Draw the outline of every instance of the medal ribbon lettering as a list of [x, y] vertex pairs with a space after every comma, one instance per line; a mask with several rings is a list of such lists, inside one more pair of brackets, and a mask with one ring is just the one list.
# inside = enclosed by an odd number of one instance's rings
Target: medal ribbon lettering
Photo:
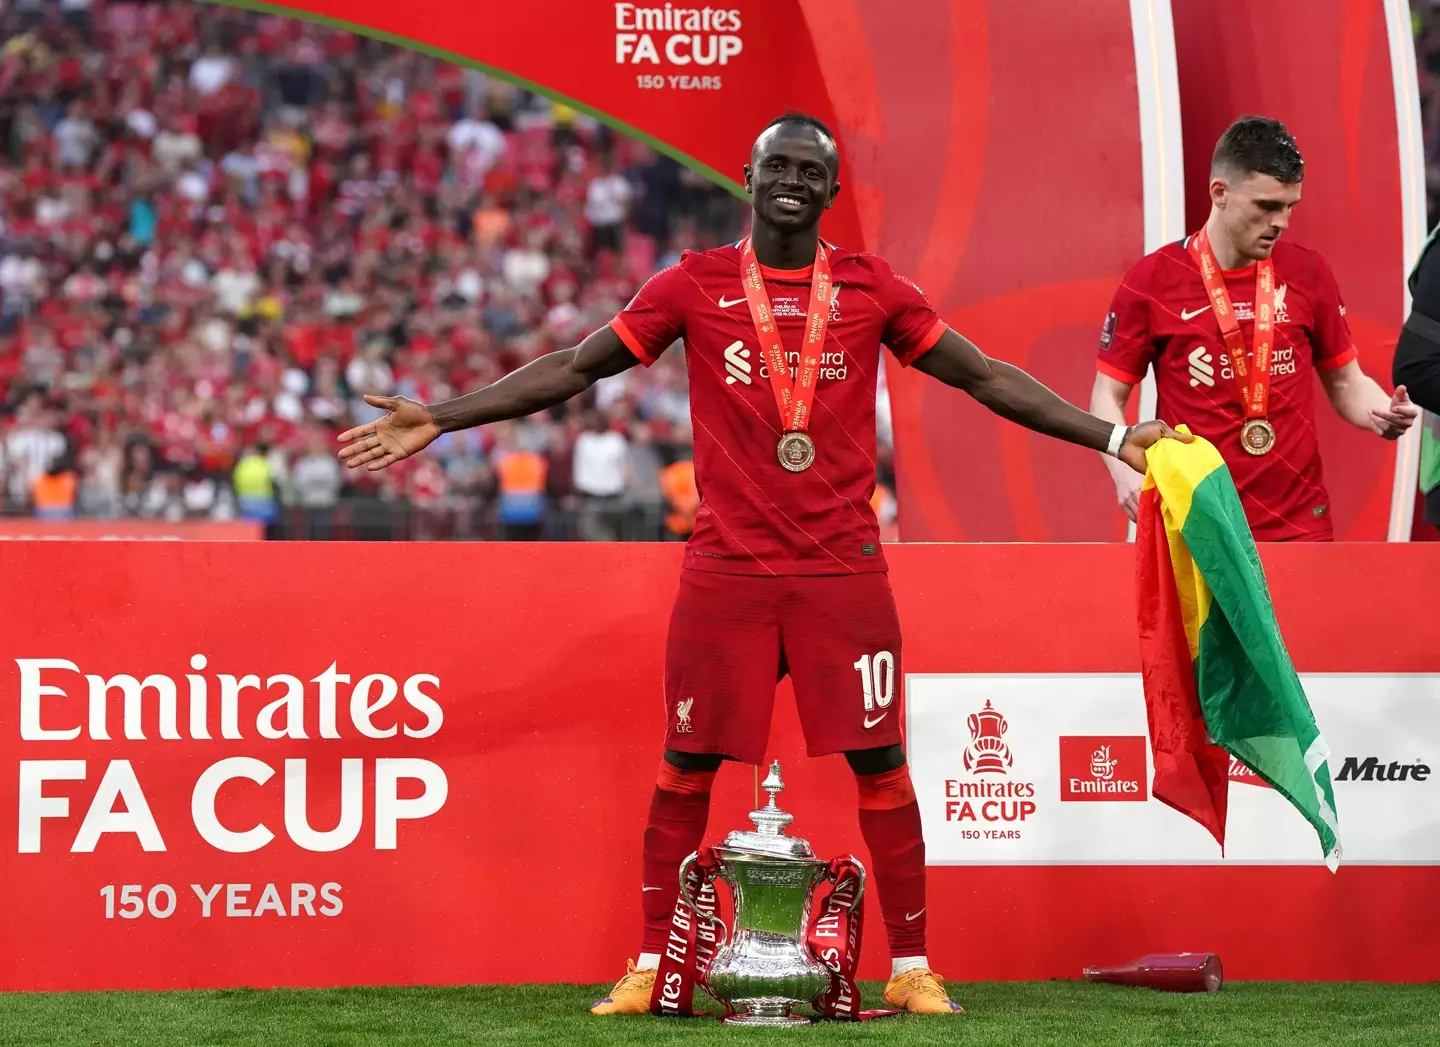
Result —
[[699, 907], [698, 913], [687, 905], [682, 895], [676, 899], [669, 936], [661, 957], [650, 1005], [651, 1015], [692, 1017], [694, 990], [697, 984], [708, 993], [704, 975], [714, 957], [718, 937], [713, 919], [716, 905], [716, 895], [713, 882], [719, 866], [710, 847], [701, 847], [696, 861], [688, 871], [686, 888]]
[[1230, 359], [1247, 419], [1265, 419], [1268, 411], [1268, 396], [1271, 378], [1271, 363], [1275, 329], [1275, 277], [1273, 260], [1267, 258], [1256, 262], [1256, 287], [1254, 307], [1254, 378], [1250, 380], [1245, 341], [1221, 272], [1204, 228], [1192, 238], [1189, 248], [1199, 267]]
[[861, 871], [852, 856], [832, 858], [828, 874], [834, 885], [808, 932], [807, 943], [813, 955], [829, 968], [833, 975], [830, 989], [814, 1003], [824, 1017], [842, 1020], [863, 1021], [899, 1013], [891, 1009], [860, 1010], [860, 993], [854, 977], [860, 956], [863, 926], [863, 897], [861, 893]]
[[747, 236], [741, 245], [743, 285], [760, 349], [769, 371], [769, 379], [775, 395], [783, 432], [806, 431], [810, 421], [830, 312], [832, 289], [831, 271], [825, 245], [818, 240], [813, 268], [808, 315], [797, 374], [793, 380], [751, 239]]

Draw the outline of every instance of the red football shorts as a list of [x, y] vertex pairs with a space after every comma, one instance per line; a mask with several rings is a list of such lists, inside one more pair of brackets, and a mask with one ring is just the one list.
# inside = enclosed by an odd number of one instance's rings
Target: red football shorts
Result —
[[753, 765], [764, 760], [777, 682], [789, 673], [810, 756], [900, 744], [901, 634], [893, 595], [886, 573], [812, 577], [765, 577], [684, 570], [673, 610], [667, 644], [665, 684], [668, 750], [725, 755]]

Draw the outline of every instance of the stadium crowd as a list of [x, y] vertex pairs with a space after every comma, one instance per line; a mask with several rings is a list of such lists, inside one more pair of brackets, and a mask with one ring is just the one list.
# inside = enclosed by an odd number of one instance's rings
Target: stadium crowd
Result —
[[1416, 43], [1416, 58], [1426, 165], [1428, 216], [1427, 228], [1433, 228], [1440, 219], [1440, 0], [1411, 0], [1412, 22]]
[[602, 382], [593, 395], [540, 418], [447, 436], [430, 453], [381, 474], [342, 471], [334, 452], [337, 432], [378, 415], [361, 394], [394, 391], [430, 402], [476, 387], [607, 322], [649, 275], [686, 249], [737, 238], [746, 212], [738, 201], [679, 164], [575, 111], [502, 82], [401, 48], [288, 19], [184, 2], [13, 0], [0, 18], [0, 478], [4, 512], [50, 517], [257, 518], [280, 537], [684, 537], [696, 506], [683, 353]]

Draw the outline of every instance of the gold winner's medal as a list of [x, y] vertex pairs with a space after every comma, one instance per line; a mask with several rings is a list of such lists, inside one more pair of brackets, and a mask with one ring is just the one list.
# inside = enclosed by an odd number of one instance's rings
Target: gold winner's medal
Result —
[[1274, 427], [1265, 419], [1251, 419], [1244, 424], [1241, 431], [1241, 439], [1242, 447], [1250, 454], [1259, 456], [1269, 453], [1275, 445], [1276, 435]]
[[813, 464], [816, 454], [815, 441], [805, 432], [790, 432], [783, 435], [777, 445], [777, 453], [780, 463], [785, 469], [796, 473], [805, 471]]
[[795, 474], [810, 468], [816, 459], [816, 445], [807, 432], [817, 389], [832, 295], [831, 271], [825, 244], [818, 240], [812, 274], [809, 310], [798, 366], [793, 378], [764, 284], [763, 274], [749, 237], [741, 243], [742, 280], [758, 342], [767, 367], [779, 414], [782, 434], [777, 446], [777, 457], [782, 467]]
[[1276, 292], [1274, 266], [1272, 259], [1261, 259], [1256, 265], [1256, 278], [1253, 365], [1247, 359], [1247, 349], [1223, 276], [1210, 245], [1207, 232], [1203, 229], [1191, 238], [1189, 249], [1199, 268], [1231, 362], [1245, 417], [1241, 431], [1241, 445], [1247, 453], [1257, 456], [1268, 454], [1275, 445], [1276, 433], [1272, 424], [1267, 420], [1272, 357], [1275, 332], [1275, 306]]

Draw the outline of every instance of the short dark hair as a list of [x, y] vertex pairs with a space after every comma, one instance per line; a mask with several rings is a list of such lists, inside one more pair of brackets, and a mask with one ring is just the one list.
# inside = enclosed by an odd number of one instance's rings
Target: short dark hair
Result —
[[788, 124], [796, 124], [811, 128], [829, 140], [834, 151], [834, 167], [831, 173], [834, 178], [839, 172], [838, 139], [827, 125], [817, 117], [798, 110], [789, 110], [768, 122], [758, 135], [756, 141], [773, 127]]
[[835, 136], [828, 126], [818, 118], [798, 110], [788, 110], [787, 112], [774, 118], [762, 129], [761, 135], [772, 127], [788, 123], [796, 123], [810, 126], [835, 141]]
[[1258, 116], [1243, 116], [1230, 125], [1218, 141], [1212, 157], [1212, 171], [1226, 169], [1249, 174], [1264, 174], [1286, 184], [1300, 183], [1304, 174], [1304, 161], [1294, 137], [1280, 120]]

